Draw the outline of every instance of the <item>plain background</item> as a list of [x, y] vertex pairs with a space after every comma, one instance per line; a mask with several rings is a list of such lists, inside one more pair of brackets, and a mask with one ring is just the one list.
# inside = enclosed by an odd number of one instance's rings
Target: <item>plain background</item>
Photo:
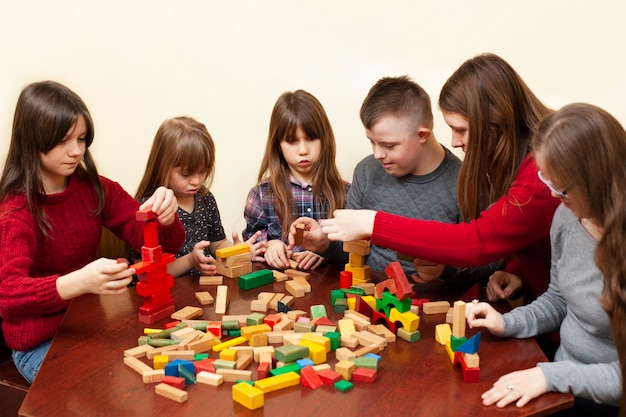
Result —
[[360, 1], [354, 0], [224, 0], [167, 1], [145, 0], [72, 1], [0, 0], [0, 161], [5, 162], [15, 104], [21, 89], [30, 82], [51, 79], [65, 84], [81, 96], [94, 116], [96, 135], [92, 150], [102, 174], [119, 182], [133, 195], [140, 180], [155, 132], [164, 119], [181, 115], [192, 116], [205, 124], [216, 142], [217, 171], [213, 188], [227, 233], [244, 229], [243, 209], [248, 191], [255, 183], [266, 140], [271, 109], [281, 92], [303, 88], [317, 97], [326, 109], [337, 139], [337, 163], [345, 180], [351, 180], [355, 163], [372, 152], [357, 113], [364, 97], [379, 77], [408, 74], [431, 94], [435, 116], [435, 136], [449, 148], [450, 134], [436, 105], [441, 85], [464, 60], [483, 52], [494, 52], [507, 60], [545, 103], [554, 108], [576, 101], [590, 102], [606, 109], [626, 125], [626, 45], [626, 2], [622, 0], [509, 0]]

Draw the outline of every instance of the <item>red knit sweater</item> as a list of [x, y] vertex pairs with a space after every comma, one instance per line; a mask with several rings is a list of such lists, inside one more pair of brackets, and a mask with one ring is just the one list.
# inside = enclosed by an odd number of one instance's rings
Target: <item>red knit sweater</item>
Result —
[[[2, 328], [8, 346], [13, 349], [27, 351], [52, 338], [59, 326], [69, 302], [61, 299], [56, 289], [56, 277], [79, 269], [97, 258], [97, 251], [101, 236], [101, 226], [105, 226], [136, 249], [141, 249], [143, 238], [143, 225], [134, 218], [139, 205], [118, 183], [101, 177], [102, 184], [106, 194], [104, 210], [100, 216], [93, 216], [92, 212], [97, 206], [97, 195], [91, 182], [75, 173], [69, 179], [68, 186], [62, 193], [46, 196], [45, 211], [52, 228], [50, 236], [46, 239], [37, 227], [31, 214], [26, 205], [26, 198], [23, 194], [10, 197], [0, 207], [0, 315], [2, 319]], [[175, 253], [184, 241], [185, 232], [178, 218], [171, 226], [160, 226], [160, 239], [164, 252]]]
[[461, 267], [470, 267], [483, 265], [513, 255], [506, 267], [507, 271], [520, 275], [525, 281], [532, 299], [546, 291], [549, 282], [550, 260], [549, 233], [553, 215], [560, 201], [552, 196], [547, 187], [538, 179], [536, 162], [530, 154], [521, 164], [516, 178], [508, 192], [480, 215], [478, 219], [466, 223], [452, 224], [407, 218], [382, 212], [376, 214], [372, 239], [372, 243], [413, 256], [434, 262]]

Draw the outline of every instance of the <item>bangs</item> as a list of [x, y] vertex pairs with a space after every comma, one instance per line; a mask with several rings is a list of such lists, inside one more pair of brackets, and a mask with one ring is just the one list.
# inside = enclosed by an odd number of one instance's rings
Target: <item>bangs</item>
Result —
[[180, 167], [190, 173], [201, 172], [205, 172], [209, 173], [211, 171], [213, 155], [211, 155], [211, 151], [203, 139], [192, 135], [188, 135], [180, 138], [176, 143], [172, 158], [172, 167]]

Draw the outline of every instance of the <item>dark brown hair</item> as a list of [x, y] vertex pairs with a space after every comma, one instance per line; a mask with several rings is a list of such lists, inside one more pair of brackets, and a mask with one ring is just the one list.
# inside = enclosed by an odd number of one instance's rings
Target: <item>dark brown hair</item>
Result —
[[50, 227], [43, 209], [45, 201], [45, 193], [41, 177], [40, 154], [45, 154], [58, 145], [80, 116], [84, 118], [87, 129], [85, 138], [86, 148], [83, 158], [76, 170], [77, 174], [88, 177], [94, 185], [99, 202], [94, 214], [100, 214], [104, 206], [104, 194], [95, 163], [89, 151], [94, 138], [94, 128], [91, 116], [83, 100], [66, 86], [53, 81], [44, 81], [31, 84], [24, 88], [18, 98], [14, 116], [10, 146], [0, 182], [0, 201], [6, 199], [8, 195], [25, 193], [28, 206], [38, 227], [44, 235], [48, 235]]

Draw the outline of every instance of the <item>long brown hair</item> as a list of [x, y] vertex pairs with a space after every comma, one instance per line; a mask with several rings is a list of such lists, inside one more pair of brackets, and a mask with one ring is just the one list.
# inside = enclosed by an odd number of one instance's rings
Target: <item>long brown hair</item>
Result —
[[187, 172], [192, 173], [206, 171], [207, 176], [200, 191], [201, 195], [207, 193], [213, 180], [215, 171], [215, 144], [205, 125], [190, 117], [182, 116], [165, 120], [160, 126], [155, 135], [142, 180], [134, 197], [138, 200], [151, 196], [159, 186], [168, 186], [169, 173], [172, 168], [181, 167]]
[[28, 207], [39, 229], [45, 236], [49, 236], [50, 226], [43, 208], [46, 198], [41, 176], [40, 154], [46, 154], [59, 144], [80, 116], [84, 118], [87, 129], [85, 138], [86, 148], [83, 158], [76, 171], [78, 175], [85, 176], [93, 183], [98, 197], [98, 204], [93, 215], [100, 214], [104, 206], [105, 197], [95, 163], [89, 151], [94, 138], [94, 125], [90, 114], [83, 100], [75, 93], [67, 87], [54, 81], [40, 81], [26, 86], [19, 95], [14, 115], [10, 146], [0, 182], [0, 201], [4, 201], [10, 194], [25, 194]]
[[492, 54], [481, 54], [463, 63], [444, 84], [439, 97], [439, 106], [442, 111], [459, 114], [468, 120], [468, 144], [458, 179], [458, 199], [462, 215], [465, 220], [476, 219], [481, 212], [507, 193], [517, 174], [520, 164], [530, 151], [531, 137], [541, 120], [552, 111], [540, 101], [511, 66], [499, 56]]
[[321, 139], [321, 156], [315, 167], [312, 188], [316, 198], [323, 199], [322, 203], [327, 203], [329, 208], [329, 216], [336, 209], [344, 207], [345, 201], [345, 186], [335, 162], [336, 152], [335, 138], [330, 122], [322, 105], [314, 96], [303, 90], [296, 91], [283, 93], [275, 103], [271, 116], [267, 143], [258, 176], [259, 183], [269, 177], [270, 185], [270, 193], [276, 204], [275, 209], [283, 227], [282, 232], [283, 239], [288, 234], [288, 227], [297, 215], [297, 208], [291, 191], [290, 180], [290, 169], [280, 150], [280, 142], [294, 137], [299, 126], [310, 139]]
[[[580, 197], [584, 204], [585, 216], [591, 219], [603, 232], [595, 251], [595, 261], [604, 277], [604, 287], [600, 302], [609, 315], [614, 340], [620, 359], [622, 377], [626, 372], [626, 170], [625, 156], [626, 152], [626, 132], [620, 123], [606, 111], [590, 104], [574, 103], [562, 108], [544, 120], [533, 140], [533, 146], [545, 161], [550, 170], [550, 175], [559, 180], [559, 185], [570, 193]], [[623, 384], [622, 398], [626, 398], [626, 384]], [[620, 415], [626, 415], [626, 408], [622, 407]]]

